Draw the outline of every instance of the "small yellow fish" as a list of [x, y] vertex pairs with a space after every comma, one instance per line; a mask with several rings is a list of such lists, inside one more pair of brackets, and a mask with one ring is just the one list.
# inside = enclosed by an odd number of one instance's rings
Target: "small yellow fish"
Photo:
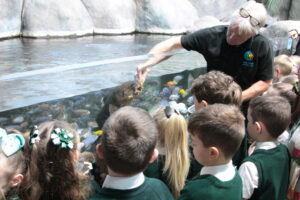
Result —
[[182, 95], [185, 95], [186, 93], [187, 92], [183, 89], [180, 89], [179, 93]]
[[93, 134], [96, 135], [102, 135], [103, 134], [103, 130], [96, 130], [98, 131], [94, 131]]

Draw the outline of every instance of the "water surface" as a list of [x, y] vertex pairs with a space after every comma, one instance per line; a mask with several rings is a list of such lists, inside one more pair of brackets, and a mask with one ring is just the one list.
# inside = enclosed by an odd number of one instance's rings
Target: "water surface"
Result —
[[[138, 56], [147, 54], [153, 45], [170, 37], [163, 35], [147, 35], [100, 36], [76, 38], [54, 39], [17, 39], [5, 40], [0, 42], [0, 112], [3, 111], [26, 106], [46, 101], [74, 96], [115, 86], [121, 83], [129, 80], [133, 80], [136, 66], [144, 61]], [[157, 76], [205, 66], [206, 64], [202, 56], [197, 53], [190, 52], [179, 54], [153, 68], [149, 76]]]

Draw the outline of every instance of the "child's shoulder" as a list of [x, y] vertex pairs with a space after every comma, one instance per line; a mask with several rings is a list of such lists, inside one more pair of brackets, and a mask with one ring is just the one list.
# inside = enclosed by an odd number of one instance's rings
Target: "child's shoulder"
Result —
[[[214, 176], [212, 175], [200, 175], [195, 177], [187, 183], [183, 190], [181, 192], [180, 200], [188, 200], [199, 199], [200, 197], [204, 199], [237, 199], [241, 199], [242, 193], [242, 182], [240, 177], [238, 173], [236, 171], [235, 177], [231, 180], [223, 182]], [[226, 197], [224, 198], [224, 194]]]
[[[277, 156], [281, 154], [285, 155], [288, 154], [289, 154], [288, 148], [284, 145], [282, 144], [278, 144], [275, 148], [269, 149], [258, 149], [254, 151], [252, 155], [248, 156], [245, 160], [249, 159], [254, 158], [268, 159], [271, 156]], [[268, 157], [265, 156], [268, 155]]]
[[155, 200], [156, 199], [164, 199], [168, 200], [173, 198], [169, 190], [165, 184], [161, 181], [157, 179], [145, 177], [145, 180], [143, 184], [137, 188], [133, 189], [125, 190], [109, 189], [100, 187], [97, 183], [92, 183], [95, 184], [94, 187], [96, 194], [89, 200], [106, 199], [117, 199], [121, 198], [132, 199], [139, 199], [143, 197], [143, 199]]

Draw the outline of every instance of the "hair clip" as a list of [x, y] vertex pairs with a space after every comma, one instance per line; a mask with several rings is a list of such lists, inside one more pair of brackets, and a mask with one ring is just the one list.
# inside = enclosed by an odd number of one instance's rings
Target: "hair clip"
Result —
[[64, 149], [66, 148], [73, 149], [74, 145], [72, 141], [71, 141], [74, 137], [72, 133], [70, 133], [66, 130], [58, 128], [56, 128], [51, 134], [51, 138], [54, 145], [59, 145]]
[[0, 137], [1, 147], [4, 154], [8, 157], [16, 153], [21, 149], [24, 147], [25, 141], [24, 137], [22, 135], [18, 134], [7, 134], [7, 133], [4, 129], [0, 128]]
[[30, 146], [31, 146], [36, 143], [40, 141], [39, 132], [38, 128], [35, 124], [35, 126], [33, 126], [30, 133], [30, 137], [29, 142]]
[[165, 115], [167, 118], [171, 118], [169, 117], [174, 113], [175, 109], [170, 107], [171, 106], [166, 106], [164, 110]]

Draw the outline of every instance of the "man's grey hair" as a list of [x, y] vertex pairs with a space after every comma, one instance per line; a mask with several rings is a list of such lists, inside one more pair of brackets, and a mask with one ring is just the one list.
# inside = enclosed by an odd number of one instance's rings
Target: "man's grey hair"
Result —
[[267, 13], [266, 9], [262, 3], [258, 3], [253, 0], [251, 0], [244, 4], [241, 8], [243, 8], [253, 17], [258, 20], [259, 24], [258, 26], [253, 26], [250, 22], [250, 17], [246, 18], [242, 17], [239, 13], [241, 9], [238, 9], [233, 13], [230, 25], [237, 25], [239, 28], [240, 34], [250, 34], [255, 35], [259, 33], [260, 28], [264, 26], [266, 21]]

